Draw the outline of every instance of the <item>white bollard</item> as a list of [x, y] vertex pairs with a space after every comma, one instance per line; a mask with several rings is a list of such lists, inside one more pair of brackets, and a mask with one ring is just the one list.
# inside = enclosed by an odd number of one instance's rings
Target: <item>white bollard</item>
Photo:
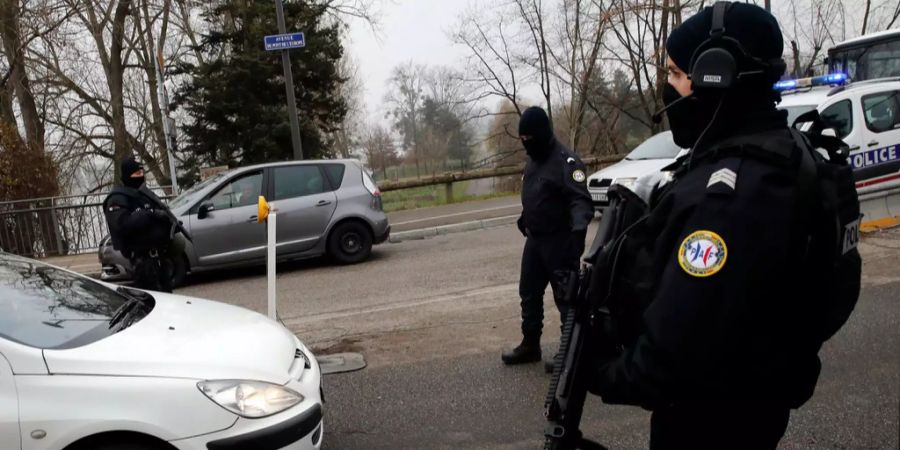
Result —
[[277, 320], [276, 285], [276, 220], [277, 214], [274, 212], [269, 212], [267, 219], [267, 259], [268, 313], [269, 318], [273, 320]]

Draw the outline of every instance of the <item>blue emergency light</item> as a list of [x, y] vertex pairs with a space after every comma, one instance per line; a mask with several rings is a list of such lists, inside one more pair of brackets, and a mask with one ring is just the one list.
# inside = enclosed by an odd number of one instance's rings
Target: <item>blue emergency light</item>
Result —
[[822, 86], [841, 85], [846, 83], [849, 81], [849, 77], [843, 73], [835, 73], [814, 77], [779, 81], [775, 83], [774, 88], [777, 91], [785, 91], [800, 88]]

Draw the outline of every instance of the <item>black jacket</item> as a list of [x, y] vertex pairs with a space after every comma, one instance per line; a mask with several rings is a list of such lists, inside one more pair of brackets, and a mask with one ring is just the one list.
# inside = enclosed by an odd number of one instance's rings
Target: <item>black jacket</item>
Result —
[[117, 187], [106, 198], [103, 206], [113, 246], [127, 256], [136, 253], [146, 252], [152, 249], [161, 249], [167, 247], [171, 240], [171, 233], [172, 221], [166, 207], [153, 193], [143, 189], [139, 190], [127, 187]]
[[799, 152], [785, 129], [770, 136], [769, 146], [782, 149], [787, 157], [768, 160], [738, 156], [695, 155], [691, 168], [683, 167], [642, 220], [633, 225], [621, 240], [611, 296], [613, 304], [628, 303], [643, 312], [631, 326], [625, 325], [626, 352], [619, 357], [600, 366], [594, 390], [607, 402], [639, 405], [651, 409], [664, 405], [757, 402], [797, 407], [811, 397], [821, 367], [817, 354], [821, 342], [810, 338], [808, 314], [817, 305], [807, 289], [815, 280], [803, 275], [808, 229], [804, 229], [803, 209], [798, 207]]
[[523, 211], [520, 220], [520, 226], [526, 228], [530, 234], [540, 235], [563, 232], [585, 232], [593, 216], [593, 208], [590, 195], [586, 187], [586, 168], [580, 159], [571, 151], [554, 139], [552, 143], [553, 147], [545, 160], [538, 162], [529, 159], [524, 172], [522, 192]]

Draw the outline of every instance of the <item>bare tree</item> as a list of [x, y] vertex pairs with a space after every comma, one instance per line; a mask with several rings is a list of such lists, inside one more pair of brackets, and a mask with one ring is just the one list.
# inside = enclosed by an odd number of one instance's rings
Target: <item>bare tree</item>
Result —
[[412, 156], [415, 161], [417, 177], [421, 176], [420, 169], [420, 162], [426, 163], [424, 169], [428, 170], [427, 163], [423, 159], [423, 150], [420, 144], [420, 137], [421, 108], [424, 100], [423, 83], [423, 74], [426, 67], [408, 62], [394, 68], [389, 83], [390, 90], [384, 99], [391, 109], [389, 114], [393, 117], [395, 129], [403, 136], [403, 147], [406, 152], [412, 151]]
[[866, 0], [865, 12], [864, 13], [862, 25], [861, 34], [866, 34], [867, 26], [868, 26], [869, 16], [871, 9], [871, 0]]
[[349, 53], [344, 53], [339, 63], [338, 68], [341, 78], [347, 80], [339, 86], [341, 96], [346, 101], [347, 111], [338, 130], [332, 133], [335, 149], [342, 158], [348, 158], [352, 157], [354, 149], [358, 147], [359, 141], [363, 138], [362, 134], [365, 118], [365, 106], [363, 97], [364, 85], [360, 75], [358, 65]]
[[841, 0], [825, 0], [806, 2], [802, 0], [791, 0], [778, 11], [780, 15], [792, 18], [790, 25], [781, 27], [786, 39], [791, 45], [791, 74], [795, 77], [809, 76], [813, 74], [815, 66], [822, 63], [822, 56], [829, 45], [841, 40], [841, 36], [837, 35], [835, 25], [841, 16], [844, 9]]
[[[457, 33], [452, 36], [454, 42], [467, 48], [470, 54], [467, 63], [469, 69], [466, 81], [480, 87], [479, 99], [494, 97], [502, 98], [510, 103], [515, 114], [521, 115], [523, 108], [520, 104], [521, 81], [524, 64], [515, 56], [509, 40], [512, 32], [500, 13], [486, 21], [478, 12], [472, 11], [463, 17]], [[491, 111], [483, 114], [490, 115]]]
[[365, 138], [363, 146], [368, 166], [374, 170], [381, 170], [383, 178], [387, 179], [387, 168], [396, 165], [399, 161], [397, 153], [392, 140], [391, 134], [382, 126], [376, 124]]
[[[0, 152], [6, 152], [8, 156], [16, 153], [27, 152], [7, 161], [14, 164], [15, 171], [10, 172], [0, 183], [9, 185], [22, 183], [27, 178], [28, 189], [16, 192], [7, 191], [4, 199], [9, 200], [9, 195], [21, 198], [25, 195], [40, 197], [57, 195], [60, 187], [56, 165], [46, 147], [45, 120], [39, 108], [33, 76], [34, 72], [29, 69], [27, 56], [29, 45], [43, 33], [47, 33], [59, 24], [47, 24], [48, 29], [40, 29], [28, 23], [36, 17], [28, 8], [34, 5], [47, 9], [53, 6], [46, 4], [36, 5], [20, 0], [0, 1], [0, 54], [4, 67], [0, 75], [0, 128], [3, 134], [3, 147]], [[24, 129], [24, 137], [19, 131]]]

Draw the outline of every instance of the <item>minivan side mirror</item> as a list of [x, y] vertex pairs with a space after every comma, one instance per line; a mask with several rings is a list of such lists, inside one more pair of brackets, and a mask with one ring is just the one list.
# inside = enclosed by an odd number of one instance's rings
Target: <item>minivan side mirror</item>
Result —
[[211, 203], [207, 202], [208, 203], [202, 203], [198, 211], [198, 219], [203, 219], [209, 216], [210, 212], [215, 210], [215, 206]]

